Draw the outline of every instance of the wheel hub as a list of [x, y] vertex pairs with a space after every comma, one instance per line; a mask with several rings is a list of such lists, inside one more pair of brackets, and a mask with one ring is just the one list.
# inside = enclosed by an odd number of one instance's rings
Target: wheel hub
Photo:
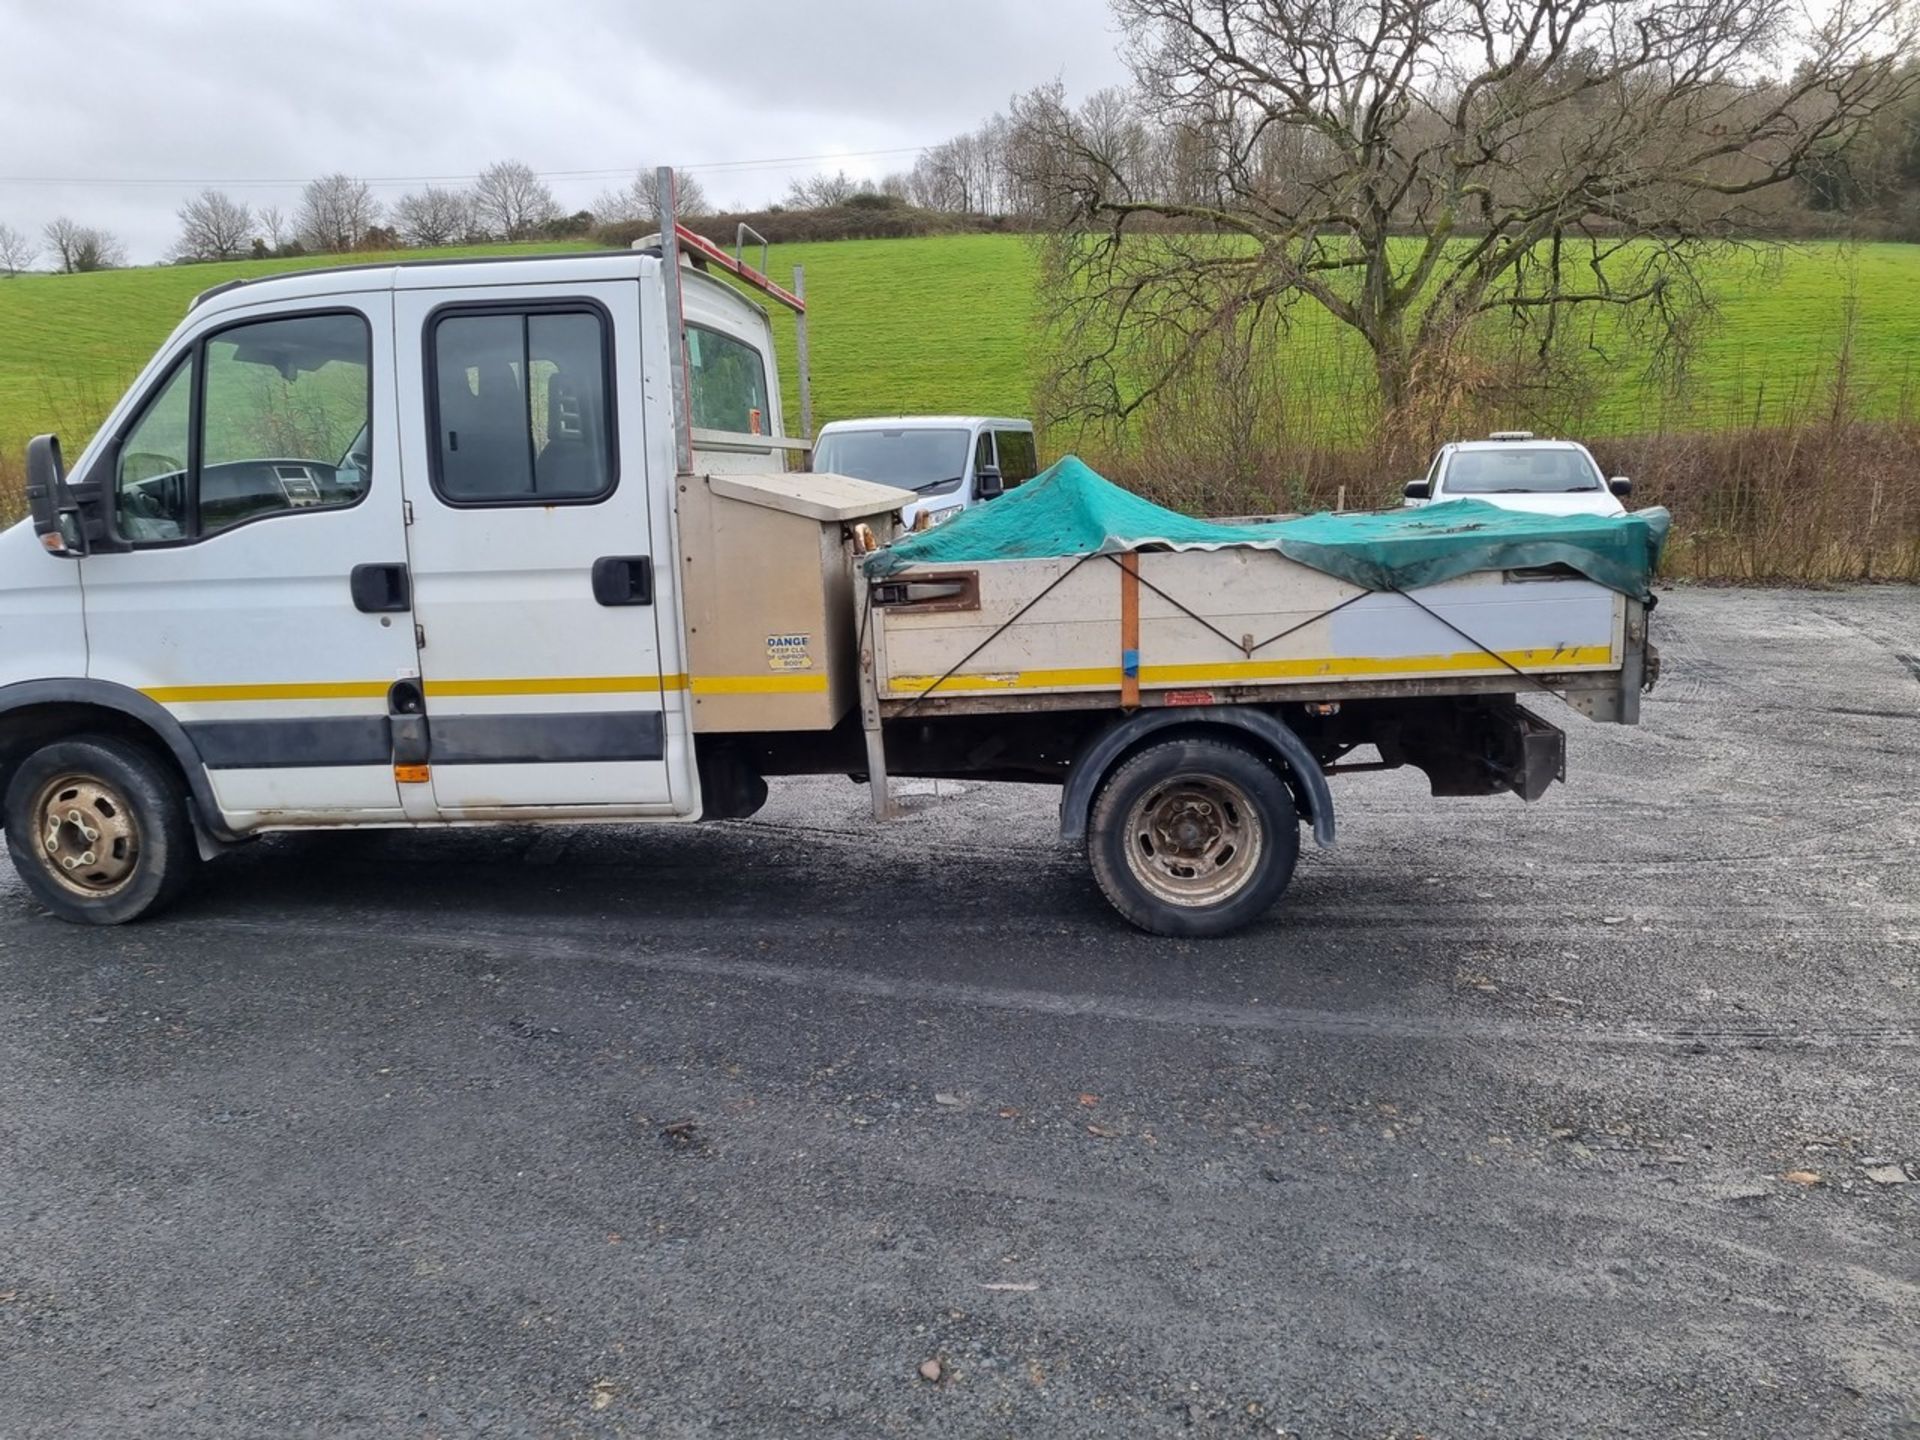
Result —
[[1184, 776], [1175, 778], [1142, 796], [1131, 808], [1127, 824], [1129, 865], [1138, 880], [1162, 900], [1179, 905], [1208, 905], [1228, 899], [1256, 875], [1262, 848], [1261, 826], [1251, 804], [1239, 788], [1216, 776]]
[[39, 816], [38, 832], [46, 867], [59, 883], [79, 894], [95, 898], [112, 892], [126, 883], [136, 868], [139, 852], [138, 832], [130, 809], [114, 788], [94, 777], [67, 775], [43, 787], [34, 812]]

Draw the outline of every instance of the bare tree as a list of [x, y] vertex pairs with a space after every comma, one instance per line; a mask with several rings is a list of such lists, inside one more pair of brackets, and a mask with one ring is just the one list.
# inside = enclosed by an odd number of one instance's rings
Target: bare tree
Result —
[[792, 180], [789, 184], [785, 202], [789, 207], [805, 209], [825, 208], [844, 204], [855, 195], [872, 189], [871, 184], [855, 181], [842, 170], [831, 175], [821, 172], [809, 177]]
[[489, 233], [510, 241], [526, 239], [559, 214], [558, 207], [548, 187], [528, 165], [518, 161], [500, 161], [488, 166], [478, 177], [472, 193], [472, 208], [480, 226]]
[[955, 137], [926, 151], [916, 163], [914, 174], [915, 200], [921, 207], [963, 213], [984, 213], [991, 208], [989, 192], [995, 166], [989, 158], [988, 142], [983, 133], [973, 133]]
[[43, 232], [61, 273], [82, 273], [113, 268], [125, 264], [126, 256], [124, 248], [117, 238], [100, 229], [80, 225], [69, 218], [62, 216], [49, 223]]
[[[594, 202], [593, 212], [597, 220], [618, 222], [650, 221], [660, 213], [656, 167], [641, 167], [627, 185], [617, 190], [603, 192]], [[713, 214], [711, 203], [698, 179], [684, 170], [675, 171], [676, 201], [681, 216]]]
[[381, 218], [381, 209], [365, 181], [337, 173], [311, 181], [304, 187], [295, 222], [298, 238], [312, 251], [340, 253], [358, 249]]
[[288, 227], [286, 219], [280, 207], [276, 204], [261, 208], [257, 215], [259, 226], [265, 233], [265, 238], [269, 248], [276, 252], [282, 248], [288, 236]]
[[[1208, 357], [1209, 348], [1279, 335], [1295, 307], [1319, 308], [1358, 336], [1371, 355], [1382, 401], [1393, 408], [1443, 377], [1450, 356], [1496, 321], [1505, 340], [1547, 359], [1577, 316], [1606, 310], [1665, 344], [1684, 334], [1686, 314], [1702, 298], [1707, 256], [1740, 228], [1752, 202], [1913, 88], [1913, 34], [1904, 0], [1842, 0], [1810, 9], [1786, 0], [1285, 0], [1111, 0], [1130, 44], [1142, 109], [1172, 141], [1169, 166], [1134, 165], [1130, 133], [1068, 109], [1055, 87], [1016, 104], [1021, 154], [1045, 168], [1025, 178], [1044, 195], [1050, 221], [1042, 294], [1064, 346], [1054, 407], [1062, 415], [1124, 417]], [[1768, 69], [1776, 57], [1792, 57], [1789, 73]]]
[[454, 244], [463, 239], [473, 226], [471, 199], [462, 191], [445, 189], [430, 185], [423, 190], [407, 194], [394, 206], [393, 219], [395, 228], [405, 243], [417, 247], [433, 247]]
[[206, 189], [182, 205], [177, 213], [182, 228], [173, 251], [175, 258], [192, 261], [233, 259], [247, 253], [253, 236], [254, 219], [250, 208], [218, 190]]
[[39, 247], [32, 242], [28, 236], [6, 224], [0, 222], [0, 269], [10, 278], [18, 274], [29, 266], [39, 253]]
[[68, 217], [60, 216], [44, 226], [43, 234], [50, 249], [57, 270], [61, 273], [75, 273], [77, 259], [84, 228]]

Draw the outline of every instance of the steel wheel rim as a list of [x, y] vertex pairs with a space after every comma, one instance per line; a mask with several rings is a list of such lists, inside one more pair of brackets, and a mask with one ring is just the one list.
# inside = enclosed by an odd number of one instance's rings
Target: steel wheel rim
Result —
[[1156, 784], [1135, 801], [1127, 813], [1125, 831], [1127, 862], [1133, 877], [1157, 899], [1175, 906], [1198, 907], [1216, 904], [1233, 897], [1257, 875], [1264, 846], [1264, 830], [1246, 793], [1233, 783], [1214, 775], [1182, 774]]
[[37, 826], [36, 841], [44, 866], [57, 883], [73, 893], [93, 900], [121, 890], [132, 878], [139, 860], [140, 834], [130, 806], [115, 788], [94, 776], [71, 774], [52, 780], [41, 788], [33, 808]]

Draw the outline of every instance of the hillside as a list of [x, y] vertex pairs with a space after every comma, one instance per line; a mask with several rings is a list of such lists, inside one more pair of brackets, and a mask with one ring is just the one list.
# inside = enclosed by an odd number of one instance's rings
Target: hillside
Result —
[[[806, 266], [817, 421], [862, 413], [932, 410], [1024, 413], [1030, 402], [1030, 265], [1023, 241], [1008, 236], [955, 236], [923, 240], [847, 241], [782, 247], [770, 264], [783, 280], [797, 263]], [[61, 432], [71, 457], [180, 319], [196, 293], [228, 280], [338, 263], [332, 256], [134, 269], [75, 276], [29, 275], [0, 283], [0, 445], [14, 455], [27, 436], [50, 428]], [[407, 253], [406, 258], [527, 253], [528, 247], [494, 246]], [[792, 408], [792, 325], [779, 317], [775, 321]], [[579, 249], [563, 244], [533, 249]]]
[[[1029, 410], [1035, 375], [1031, 254], [1022, 238], [1000, 234], [777, 246], [769, 268], [781, 279], [805, 264], [812, 315], [816, 421], [863, 413]], [[1815, 244], [1796, 248], [1772, 266], [1730, 253], [1719, 316], [1710, 324], [1692, 367], [1693, 390], [1682, 413], [1663, 415], [1640, 365], [1622, 364], [1590, 408], [1600, 431], [1625, 435], [1674, 424], [1708, 428], [1817, 404], [1851, 332], [1850, 378], [1866, 411], [1889, 411], [1904, 401], [1920, 346], [1920, 246]], [[137, 269], [80, 276], [23, 276], [0, 285], [0, 446], [13, 455], [26, 435], [56, 427], [72, 455], [200, 290], [228, 279], [332, 262], [312, 259]], [[1348, 379], [1365, 368], [1360, 357], [1317, 316], [1303, 316], [1279, 361], [1306, 424], [1322, 429], [1355, 412], [1345, 401]], [[777, 323], [792, 403], [791, 325]], [[509, 246], [437, 254], [515, 253]]]

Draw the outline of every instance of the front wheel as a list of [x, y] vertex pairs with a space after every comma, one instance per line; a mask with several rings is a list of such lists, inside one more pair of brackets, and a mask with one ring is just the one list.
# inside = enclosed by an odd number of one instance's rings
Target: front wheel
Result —
[[171, 767], [140, 745], [112, 736], [91, 736], [53, 742], [25, 757], [11, 778], [2, 800], [8, 849], [17, 871], [37, 899], [64, 920], [103, 925], [126, 923], [165, 906], [181, 892], [197, 866], [198, 854], [181, 781]]
[[1298, 818], [1289, 788], [1268, 761], [1237, 745], [1212, 739], [1175, 738], [1148, 745], [1120, 765], [1103, 783], [1093, 803], [1088, 834], [1089, 859], [1096, 879], [1109, 901], [1133, 924], [1154, 934], [1210, 938], [1236, 930], [1263, 914], [1288, 887], [1298, 854]]

